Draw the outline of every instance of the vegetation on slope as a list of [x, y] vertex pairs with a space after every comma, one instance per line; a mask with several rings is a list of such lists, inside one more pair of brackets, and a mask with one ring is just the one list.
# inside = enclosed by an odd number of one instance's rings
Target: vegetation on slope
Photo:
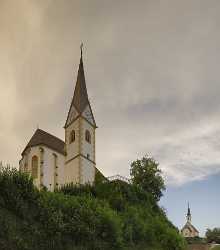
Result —
[[213, 228], [215, 229], [210, 230], [212, 229], [207, 229], [206, 234], [206, 238], [208, 243], [210, 243], [214, 242], [218, 244], [220, 244], [220, 228]]
[[[176, 250], [181, 250], [185, 248], [185, 243], [175, 227], [168, 220], [164, 212], [157, 204], [158, 199], [154, 196], [155, 192], [151, 190], [146, 191], [141, 185], [131, 184], [119, 181], [109, 182], [101, 178], [97, 178], [95, 185], [69, 185], [65, 186], [53, 193], [44, 190], [38, 191], [33, 185], [32, 179], [27, 174], [23, 174], [15, 170], [4, 169], [0, 174], [0, 250], [44, 250], [48, 249], [59, 250], [103, 250], [107, 249]], [[156, 171], [152, 178], [157, 177], [159, 173]], [[145, 163], [143, 173], [148, 168]], [[146, 181], [144, 185], [146, 188]]]
[[213, 250], [220, 250], [220, 246], [216, 246], [211, 249]]

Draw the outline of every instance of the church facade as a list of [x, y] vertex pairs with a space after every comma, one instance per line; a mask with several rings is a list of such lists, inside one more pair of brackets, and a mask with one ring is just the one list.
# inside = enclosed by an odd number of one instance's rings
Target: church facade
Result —
[[35, 184], [38, 188], [45, 187], [52, 191], [62, 185], [69, 183], [77, 183], [82, 184], [89, 183], [93, 183], [95, 179], [96, 169], [95, 145], [96, 141], [95, 131], [97, 127], [89, 100], [87, 90], [85, 78], [82, 54], [82, 48], [76, 83], [72, 100], [64, 127], [65, 131], [65, 139], [64, 141], [49, 133], [40, 129], [37, 129], [24, 149], [21, 155], [22, 157], [19, 163], [19, 167], [20, 171], [31, 173]]
[[190, 208], [188, 203], [188, 209], [186, 219], [187, 217], [187, 221], [183, 228], [181, 230], [181, 234], [186, 238], [190, 238], [199, 237], [199, 232], [192, 224], [192, 218]]

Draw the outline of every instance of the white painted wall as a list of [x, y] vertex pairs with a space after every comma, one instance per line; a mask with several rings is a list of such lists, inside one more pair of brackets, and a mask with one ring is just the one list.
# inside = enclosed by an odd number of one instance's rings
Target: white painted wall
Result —
[[[82, 183], [92, 183], [94, 182], [95, 174], [95, 128], [89, 124], [86, 120], [82, 119], [82, 132], [81, 151], [82, 155], [86, 157], [86, 158], [82, 157], [81, 158], [81, 177]], [[91, 143], [88, 143], [85, 139], [85, 135], [87, 129], [90, 132], [91, 136]], [[89, 159], [86, 159], [88, 153], [89, 155]]]
[[[40, 185], [40, 171], [42, 171], [43, 175], [42, 180], [42, 184], [48, 188], [48, 190], [49, 190], [53, 191], [56, 184], [54, 181], [55, 168], [54, 161], [54, 154], [58, 155], [57, 156], [57, 164], [58, 168], [56, 170], [58, 175], [57, 177], [57, 181], [59, 185], [63, 184], [64, 182], [64, 168], [65, 156], [45, 146], [35, 146], [26, 150], [25, 154], [20, 162], [20, 170], [24, 172], [24, 166], [26, 161], [27, 163], [28, 169], [27, 169], [30, 174], [31, 174], [32, 161], [32, 157], [36, 155], [38, 158], [38, 178], [34, 179], [34, 183], [39, 189]], [[42, 169], [40, 169], [40, 148], [44, 149], [43, 150], [43, 160]]]
[[[82, 119], [82, 151], [81, 153], [85, 156], [87, 156], [88, 153], [90, 155], [90, 159], [95, 162], [95, 131], [94, 127], [91, 126], [86, 120]], [[87, 129], [90, 132], [91, 136], [91, 143], [88, 143], [85, 139], [85, 135]]]
[[81, 176], [82, 184], [88, 183], [92, 184], [94, 182], [95, 176], [95, 165], [93, 163], [82, 157], [81, 158]]
[[79, 180], [80, 174], [80, 157], [78, 157], [65, 164], [64, 168], [65, 174], [65, 183], [72, 183], [77, 184], [75, 183], [80, 183], [80, 178]]
[[55, 166], [54, 161], [54, 154], [58, 155], [57, 156], [57, 164], [58, 168], [56, 170], [58, 175], [57, 180], [59, 186], [63, 184], [64, 182], [64, 168], [65, 156], [53, 150], [46, 147], [42, 147], [44, 148], [44, 155], [43, 172], [44, 174], [43, 179], [43, 183], [49, 190], [53, 191], [56, 186], [56, 183], [54, 183]]
[[[70, 126], [66, 128], [65, 133], [66, 153], [67, 151], [66, 160], [67, 161], [68, 161], [74, 157], [79, 154], [79, 147], [80, 137], [79, 126], [80, 122], [78, 118], [77, 120], [73, 122]], [[72, 130], [75, 130], [75, 141], [70, 144], [69, 142], [70, 134]]]

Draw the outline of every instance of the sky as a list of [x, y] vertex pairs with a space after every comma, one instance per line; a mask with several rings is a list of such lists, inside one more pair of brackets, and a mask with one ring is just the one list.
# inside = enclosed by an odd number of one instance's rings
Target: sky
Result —
[[65, 1], [55, 0], [0, 0], [0, 160], [17, 167], [20, 154], [38, 126], [64, 140], [64, 125], [74, 89], [80, 56], [80, 43], [84, 43], [83, 57], [88, 91], [91, 104], [98, 128], [96, 141], [97, 167], [107, 176], [118, 174], [129, 176], [130, 162], [147, 154], [155, 158], [160, 164], [167, 186], [167, 190], [161, 204], [166, 207], [169, 218], [178, 226], [185, 224], [187, 200], [192, 206], [193, 220], [203, 233], [206, 227], [219, 226], [220, 220], [216, 212], [220, 205], [218, 194], [220, 186], [220, 103], [219, 97], [220, 89], [219, 67], [220, 63], [220, 0], [166, 0], [120, 0], [116, 1], [98, 0], [69, 0]]

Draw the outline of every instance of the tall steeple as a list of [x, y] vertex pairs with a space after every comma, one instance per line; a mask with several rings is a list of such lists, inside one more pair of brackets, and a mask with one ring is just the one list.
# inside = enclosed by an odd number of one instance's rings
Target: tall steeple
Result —
[[76, 83], [72, 101], [69, 110], [66, 122], [64, 127], [65, 129], [65, 153], [66, 151], [65, 160], [65, 182], [68, 183], [72, 182], [75, 183], [93, 183], [95, 176], [96, 169], [95, 144], [95, 129], [97, 128], [91, 107], [88, 97], [85, 76], [84, 72], [82, 46], [81, 44], [81, 54]]
[[191, 223], [191, 213], [189, 203], [188, 201], [188, 205], [187, 218], [187, 222]]
[[82, 54], [82, 44], [81, 46], [81, 54], [80, 61], [77, 78], [74, 94], [73, 99], [73, 104], [76, 108], [79, 113], [82, 113], [86, 106], [87, 105], [89, 104], [88, 95], [86, 85], [84, 70]]
[[87, 90], [85, 76], [84, 72], [83, 59], [82, 52], [83, 44], [81, 44], [80, 49], [81, 49], [81, 53], [79, 66], [78, 71], [76, 83], [73, 97], [72, 101], [68, 114], [66, 122], [64, 127], [66, 127], [71, 123], [74, 118], [72, 113], [75, 113], [75, 117], [76, 116], [82, 115], [88, 105], [91, 112], [90, 117], [91, 115], [90, 122], [96, 127], [95, 119], [94, 118], [89, 100]]
[[189, 204], [189, 203], [188, 201], [187, 216], [186, 214], [187, 221], [183, 228], [181, 229], [181, 233], [184, 237], [189, 238], [198, 237], [199, 235], [199, 231], [192, 225], [191, 220], [192, 216], [191, 218], [191, 212]]

